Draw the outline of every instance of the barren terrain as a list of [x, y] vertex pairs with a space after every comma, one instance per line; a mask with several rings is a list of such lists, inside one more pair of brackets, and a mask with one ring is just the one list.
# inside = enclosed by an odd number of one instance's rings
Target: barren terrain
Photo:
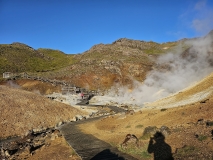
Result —
[[57, 126], [57, 124], [72, 120], [77, 114], [87, 114], [74, 108], [70, 106], [59, 102], [53, 101], [45, 97], [35, 93], [0, 85], [0, 94], [1, 104], [0, 102], [1, 114], [0, 119], [2, 132], [0, 134], [0, 138], [5, 138], [9, 136], [22, 136], [26, 134], [30, 130], [41, 130], [52, 127]]
[[[81, 130], [86, 133], [92, 134], [98, 138], [107, 142], [123, 151], [128, 153], [139, 159], [152, 159], [153, 155], [148, 153], [147, 151], [149, 143], [149, 139], [154, 133], [147, 136], [143, 134], [147, 127], [154, 126], [159, 129], [163, 126], [169, 127], [169, 131], [166, 135], [165, 142], [171, 147], [171, 151], [174, 159], [210, 159], [213, 155], [213, 143], [212, 139], [213, 123], [213, 119], [212, 115], [213, 111], [213, 82], [213, 74], [210, 74], [208, 77], [190, 87], [164, 99], [149, 104], [133, 114], [127, 114], [123, 113], [116, 115], [112, 115], [98, 121], [91, 123], [80, 125]], [[2, 128], [1, 137], [5, 138], [9, 136], [26, 135], [29, 130], [41, 130], [50, 127], [54, 127], [60, 122], [70, 121], [76, 115], [86, 115], [87, 113], [65, 104], [50, 100], [38, 94], [1, 85], [0, 93], [1, 105], [1, 126]], [[45, 159], [49, 158], [56, 159], [80, 159], [68, 145], [64, 140], [62, 136], [54, 140], [50, 140], [50, 145], [39, 149], [31, 156], [26, 156], [30, 159]], [[133, 145], [130, 144], [127, 148], [122, 148], [120, 145], [128, 134], [135, 134], [139, 139], [139, 148], [137, 148]], [[27, 84], [19, 81], [19, 84]]]
[[[213, 145], [212, 136], [213, 127], [210, 122], [213, 122], [212, 112], [213, 114], [213, 74], [212, 74], [195, 85], [177, 94], [150, 104], [146, 108], [142, 108], [140, 112], [135, 113], [134, 115], [122, 114], [108, 117], [95, 123], [87, 124], [79, 126], [84, 132], [92, 134], [101, 139], [118, 147], [122, 150], [134, 155], [139, 159], [149, 158], [149, 156], [144, 158], [149, 142], [149, 137], [144, 138], [143, 133], [146, 127], [155, 126], [158, 128], [165, 126], [169, 128], [171, 133], [166, 137], [166, 141], [172, 148], [173, 157], [177, 159], [210, 159], [213, 155]], [[141, 147], [135, 151], [131, 151], [131, 147], [123, 150], [120, 146], [127, 134], [135, 134], [140, 140]], [[193, 102], [191, 99], [193, 96]]]

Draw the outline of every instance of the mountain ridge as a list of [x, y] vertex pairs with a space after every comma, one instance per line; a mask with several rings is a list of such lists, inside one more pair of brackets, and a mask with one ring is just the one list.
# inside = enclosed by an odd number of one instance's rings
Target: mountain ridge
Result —
[[[179, 41], [163, 43], [158, 43], [151, 41], [148, 42], [140, 40], [134, 40], [125, 38], [121, 38], [109, 44], [98, 44], [93, 46], [88, 50], [80, 54], [74, 54], [70, 55], [57, 50], [40, 48], [36, 50], [29, 46], [21, 43], [5, 44], [7, 45], [0, 44], [0, 73], [7, 72], [28, 72], [52, 79], [55, 79], [69, 81], [75, 85], [82, 87], [86, 87], [90, 89], [96, 89], [104, 90], [109, 88], [116, 84], [125, 85], [131, 88], [133, 82], [132, 79], [135, 79], [140, 82], [143, 82], [149, 72], [158, 66], [157, 61], [158, 57], [167, 53], [172, 52], [175, 54], [177, 51], [182, 52], [187, 52], [192, 45], [189, 42], [193, 41], [197, 38], [179, 40]], [[212, 30], [207, 36], [212, 36]]]

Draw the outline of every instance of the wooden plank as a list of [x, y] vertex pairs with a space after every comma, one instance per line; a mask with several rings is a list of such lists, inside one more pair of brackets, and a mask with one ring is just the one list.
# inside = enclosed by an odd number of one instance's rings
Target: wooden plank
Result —
[[123, 159], [130, 160], [135, 160], [137, 159], [125, 153], [119, 151], [117, 148], [113, 147], [108, 143], [101, 140], [90, 134], [82, 133], [80, 129], [78, 128], [78, 124], [84, 123], [95, 120], [96, 120], [102, 117], [97, 117], [93, 119], [89, 119], [82, 121], [72, 122], [61, 126], [59, 129], [69, 145], [71, 146], [82, 159], [83, 160], [125, 160]]

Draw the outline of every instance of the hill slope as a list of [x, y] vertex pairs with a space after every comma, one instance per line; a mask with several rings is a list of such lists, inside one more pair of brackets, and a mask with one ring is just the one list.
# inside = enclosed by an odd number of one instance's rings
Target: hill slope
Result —
[[[212, 149], [213, 147], [212, 136], [212, 127], [213, 119], [212, 115], [213, 109], [213, 73], [192, 87], [182, 91], [178, 94], [172, 96], [150, 104], [148, 108], [142, 108], [141, 111], [131, 114], [126, 113], [108, 117], [104, 119], [91, 123], [88, 123], [80, 125], [81, 130], [86, 133], [91, 134], [102, 140], [103, 140], [117, 147], [121, 150], [134, 156], [139, 159], [154, 159], [153, 154], [148, 154], [148, 147], [150, 144], [150, 137], [153, 137], [156, 131], [161, 131], [161, 128], [166, 129], [161, 132], [165, 135], [165, 138], [161, 143], [162, 144], [167, 143], [171, 148], [171, 152], [174, 159], [211, 159], [213, 155]], [[121, 145], [127, 134], [133, 134], [139, 138], [139, 147], [135, 147], [134, 143], [128, 143], [127, 148], [122, 148]], [[153, 152], [156, 154], [159, 152], [166, 152], [162, 145], [159, 144], [157, 149]], [[189, 99], [195, 95], [202, 95], [195, 98], [193, 102]], [[206, 90], [209, 94], [205, 97], [201, 97]], [[155, 141], [154, 144], [159, 142], [154, 137]], [[188, 102], [180, 104], [181, 101]]]
[[16, 89], [0, 85], [0, 116], [1, 128], [2, 130], [0, 134], [0, 138], [5, 138], [9, 136], [13, 136], [24, 135], [30, 130], [35, 129], [39, 129], [41, 130], [47, 128], [53, 127], [60, 122], [70, 121], [75, 115], [80, 114], [86, 114], [81, 111], [77, 110], [77, 109], [65, 104], [51, 100], [38, 94], [26, 91], [20, 89]]
[[[94, 46], [89, 50], [81, 54], [75, 55], [74, 59], [78, 62], [62, 69], [57, 72], [47, 75], [52, 78], [61, 79], [67, 80], [79, 86], [97, 90], [105, 90], [111, 87], [116, 84], [125, 85], [131, 88], [133, 83], [132, 79], [135, 79], [141, 82], [145, 79], [148, 72], [151, 71], [156, 64], [156, 58], [160, 55], [164, 54], [170, 51], [176, 51], [178, 46], [182, 44], [182, 42], [172, 42], [160, 44], [153, 42], [148, 42], [136, 40], [132, 40], [123, 38], [116, 41], [111, 44], [99, 44]], [[185, 50], [184, 46], [181, 50]]]
[[72, 55], [67, 55], [60, 51], [48, 49], [40, 49], [36, 50], [31, 47], [21, 43], [15, 43], [11, 44], [0, 44], [0, 75], [4, 72], [11, 72], [15, 73], [26, 72], [44, 72], [61, 68], [62, 67], [66, 66], [73, 63]]
[[[185, 39], [175, 42], [169, 42], [160, 44], [152, 41], [148, 42], [123, 38], [117, 40], [111, 44], [101, 44], [95, 45], [89, 50], [81, 54], [72, 55], [68, 55], [56, 50], [46, 49], [40, 49], [36, 50], [24, 44], [19, 43], [15, 43], [8, 45], [0, 45], [0, 73], [7, 72], [28, 72], [52, 79], [64, 80], [81, 87], [103, 91], [117, 85], [126, 86], [131, 90], [134, 86], [134, 80], [141, 82], [144, 82], [147, 78], [147, 74], [154, 70], [159, 70], [166, 72], [172, 68], [171, 64], [176, 61], [167, 58], [172, 55], [178, 55], [182, 54], [182, 61], [187, 61], [184, 63], [189, 63], [197, 60], [196, 58], [202, 58], [201, 49], [205, 50], [208, 48], [213, 48], [213, 45], [196, 47], [205, 43], [209, 43], [208, 39], [212, 39], [213, 37], [212, 31], [207, 36], [193, 39]], [[209, 55], [209, 63], [213, 65], [212, 55], [212, 51], [207, 51]], [[167, 53], [171, 53], [164, 57], [168, 60], [161, 63], [159, 63], [159, 59], [163, 60], [162, 55], [167, 55]], [[199, 54], [192, 55], [198, 50]], [[192, 50], [195, 46], [196, 50]]]

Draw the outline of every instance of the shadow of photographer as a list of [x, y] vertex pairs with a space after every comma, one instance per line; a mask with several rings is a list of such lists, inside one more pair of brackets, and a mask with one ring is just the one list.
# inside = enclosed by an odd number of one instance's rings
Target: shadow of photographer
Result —
[[152, 138], [151, 136], [150, 139], [147, 151], [150, 153], [154, 153], [154, 160], [174, 160], [174, 158], [172, 156], [171, 148], [165, 141], [165, 137], [162, 133], [157, 131]]
[[124, 158], [120, 156], [115, 153], [111, 152], [111, 150], [110, 149], [106, 149], [102, 151], [96, 155], [92, 158], [89, 160], [126, 160]]

